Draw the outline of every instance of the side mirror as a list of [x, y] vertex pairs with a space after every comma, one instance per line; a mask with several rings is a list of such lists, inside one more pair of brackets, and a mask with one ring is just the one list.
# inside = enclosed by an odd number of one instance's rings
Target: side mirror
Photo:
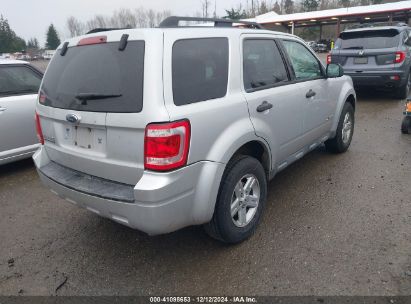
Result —
[[340, 77], [344, 75], [344, 71], [342, 66], [339, 64], [332, 63], [327, 65], [326, 72], [327, 78], [335, 78]]

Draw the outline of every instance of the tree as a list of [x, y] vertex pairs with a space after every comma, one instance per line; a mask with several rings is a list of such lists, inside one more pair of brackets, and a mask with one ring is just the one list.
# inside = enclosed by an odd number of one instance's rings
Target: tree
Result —
[[32, 38], [27, 41], [27, 49], [36, 49], [36, 50], [40, 48], [39, 46], [39, 42], [38, 42], [37, 38]]
[[260, 14], [264, 14], [269, 12], [269, 10], [267, 4], [265, 0], [262, 0], [259, 7], [258, 12]]
[[276, 1], [273, 7], [273, 11], [277, 13], [277, 14], [281, 14], [281, 8], [278, 2], [279, 1]]
[[74, 17], [72, 16], [68, 18], [66, 24], [70, 34], [70, 37], [75, 37], [84, 34], [84, 24]]
[[26, 48], [26, 43], [22, 38], [18, 37], [12, 29], [11, 29], [7, 19], [5, 19], [1, 14], [0, 17], [0, 53], [16, 52], [18, 51], [20, 52], [25, 50]]
[[245, 11], [243, 10], [242, 9], [241, 4], [237, 9], [233, 8], [232, 8], [229, 10], [225, 10], [227, 15], [223, 18], [226, 18], [234, 20], [244, 19], [248, 17]]
[[284, 3], [284, 11], [286, 14], [290, 14], [294, 12], [294, 2], [291, 0], [285, 0]]
[[48, 29], [46, 36], [46, 49], [55, 50], [61, 44], [60, 39], [56, 29], [55, 28], [53, 24], [51, 24]]
[[309, 11], [313, 11], [317, 10], [317, 9], [319, 5], [319, 1], [317, 0], [305, 0], [302, 2], [303, 10], [303, 11], [307, 12]]
[[346, 7], [350, 7], [350, 0], [339, 0], [339, 4], [343, 7], [348, 8]]
[[210, 1], [208, 0], [202, 0], [202, 7], [203, 17], [205, 18], [209, 17]]

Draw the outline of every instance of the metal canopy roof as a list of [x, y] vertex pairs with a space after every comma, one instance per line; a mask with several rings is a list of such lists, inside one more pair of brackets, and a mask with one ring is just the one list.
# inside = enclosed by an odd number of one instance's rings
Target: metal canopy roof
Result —
[[352, 7], [308, 12], [289, 14], [283, 15], [279, 15], [274, 12], [270, 12], [247, 20], [257, 22], [261, 24], [281, 24], [295, 22], [293, 23], [310, 22], [318, 22], [318, 20], [322, 20], [329, 19], [333, 20], [344, 19], [352, 19], [352, 17], [371, 16], [386, 14], [386, 18], [390, 14], [395, 15], [396, 12], [401, 13], [403, 16], [411, 10], [411, 1], [401, 1], [399, 2], [389, 3], [374, 5]]

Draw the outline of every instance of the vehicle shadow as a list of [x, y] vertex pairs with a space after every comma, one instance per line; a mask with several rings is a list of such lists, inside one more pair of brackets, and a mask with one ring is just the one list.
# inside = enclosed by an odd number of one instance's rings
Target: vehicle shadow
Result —
[[0, 165], [0, 178], [7, 176], [11, 174], [22, 173], [33, 169], [34, 168], [34, 164], [32, 159], [30, 158], [28, 159], [22, 160], [7, 164], [3, 165]]

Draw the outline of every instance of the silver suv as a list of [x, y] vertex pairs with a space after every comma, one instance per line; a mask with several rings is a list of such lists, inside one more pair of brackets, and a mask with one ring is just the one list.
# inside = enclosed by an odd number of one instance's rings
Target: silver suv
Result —
[[301, 39], [292, 35], [259, 29], [257, 24], [234, 25], [228, 20], [205, 20], [214, 22], [214, 27], [196, 26], [179, 27], [179, 22], [198, 19], [170, 17], [159, 28], [104, 31], [70, 39], [62, 44], [50, 63], [41, 86], [36, 118], [42, 145], [34, 158], [40, 177], [45, 185], [68, 202], [102, 216], [152, 235], [168, 233], [190, 225], [205, 224], [207, 233], [227, 243], [240, 242], [250, 236], [259, 222], [266, 202], [268, 182], [275, 174], [323, 143], [331, 152], [344, 152], [349, 147], [354, 129], [355, 92], [350, 77], [343, 75], [340, 65], [329, 65], [327, 70]]

